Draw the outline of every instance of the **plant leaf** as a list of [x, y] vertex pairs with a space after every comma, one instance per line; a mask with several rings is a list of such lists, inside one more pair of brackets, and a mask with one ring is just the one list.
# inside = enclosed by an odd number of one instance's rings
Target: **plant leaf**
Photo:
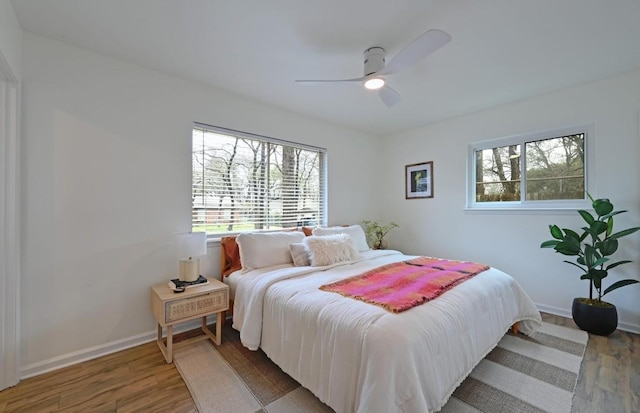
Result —
[[607, 271], [620, 265], [628, 263], [629, 263], [633, 262], [629, 260], [624, 260], [614, 263], [611, 264], [606, 267], [606, 269]]
[[554, 248], [557, 252], [562, 254], [571, 256], [575, 255], [579, 255], [581, 251], [580, 246], [578, 242], [569, 238], [565, 238], [565, 240], [558, 243]]
[[640, 230], [640, 227], [635, 227], [620, 231], [607, 238], [612, 239], [617, 239], [631, 234], [636, 232], [636, 231]]
[[563, 238], [563, 233], [561, 229], [556, 225], [549, 225], [549, 227], [551, 234], [555, 239], [562, 240]]
[[609, 237], [603, 241], [595, 243], [595, 246], [601, 253], [604, 256], [608, 256], [614, 254], [617, 250], [619, 245], [618, 240]]
[[592, 281], [595, 288], [599, 291], [601, 290], [602, 286], [602, 280], [591, 275], [591, 281]]
[[591, 232], [597, 235], [598, 235], [607, 231], [608, 226], [606, 222], [600, 221], [594, 221], [590, 226], [590, 228]]
[[[608, 274], [606, 270], [591, 268], [589, 271], [590, 276], [592, 280], [596, 281], [600, 281], [605, 278], [606, 278]], [[598, 289], [601, 286], [597, 286]]]
[[595, 256], [595, 248], [591, 245], [587, 244], [586, 246], [585, 244], [584, 259], [585, 265], [590, 269], [594, 267], [594, 264], [597, 258]]
[[622, 210], [618, 211], [614, 211], [608, 214], [601, 217], [602, 220], [606, 220], [611, 217], [618, 214], [627, 212], [627, 210]]
[[590, 234], [592, 238], [592, 242], [595, 242], [600, 241], [600, 237], [589, 228], [585, 227], [582, 228], [589, 236]]
[[565, 235], [565, 237], [569, 237], [573, 238], [578, 241], [580, 240], [580, 236], [574, 231], [570, 229], [566, 228], [561, 229], [564, 231]]
[[580, 269], [581, 271], [586, 272], [586, 269], [575, 263], [567, 260], [564, 260], [564, 262], [572, 265]]
[[637, 283], [639, 283], [639, 281], [634, 279], [624, 279], [626, 280], [621, 280], [616, 282], [607, 288], [606, 288], [602, 294], [602, 296], [612, 291], [625, 286]]
[[550, 248], [555, 247], [558, 243], [562, 242], [558, 240], [549, 240], [544, 242], [543, 242], [540, 247], [541, 248]]
[[[595, 260], [599, 260], [603, 257], [602, 256], [597, 249], [598, 248], [594, 248], [593, 252], [594, 256], [597, 259]], [[596, 265], [595, 263], [594, 266]]]
[[600, 266], [604, 264], [605, 262], [609, 261], [609, 258], [603, 257], [599, 258], [594, 262], [594, 267]]
[[600, 217], [605, 216], [613, 211], [614, 207], [609, 200], [610, 199], [598, 199], [593, 202], [593, 207], [599, 218]]
[[587, 223], [589, 225], [591, 225], [595, 220], [595, 219], [588, 211], [582, 210], [578, 210], [578, 212]]

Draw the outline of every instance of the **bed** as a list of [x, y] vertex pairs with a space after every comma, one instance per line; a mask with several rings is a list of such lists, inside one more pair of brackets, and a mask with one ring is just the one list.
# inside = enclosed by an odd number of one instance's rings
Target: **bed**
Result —
[[[359, 275], [382, 266], [417, 258], [392, 250], [370, 250], [360, 242], [355, 259], [333, 262], [328, 265], [293, 265], [291, 244], [305, 244], [305, 235], [286, 235], [280, 244], [273, 241], [281, 235], [277, 234], [271, 237], [258, 236], [249, 243], [227, 239], [223, 252], [224, 281], [231, 285], [233, 303], [233, 327], [239, 331], [243, 345], [252, 350], [262, 349], [272, 361], [337, 412], [385, 413], [398, 412], [437, 412], [480, 360], [494, 348], [505, 333], [514, 323], [518, 323], [520, 332], [531, 335], [539, 326], [542, 319], [535, 305], [513, 278], [498, 269], [489, 268], [450, 289], [437, 298], [399, 313], [390, 312], [385, 308], [331, 292], [320, 290], [321, 286]], [[235, 247], [241, 259], [251, 261], [251, 265], [237, 264], [230, 272], [229, 261], [234, 259], [227, 253]], [[363, 241], [356, 227], [351, 236]], [[281, 249], [286, 245], [290, 261], [282, 262], [287, 256]], [[340, 233], [342, 226], [328, 230]], [[245, 248], [232, 245], [235, 241]]]

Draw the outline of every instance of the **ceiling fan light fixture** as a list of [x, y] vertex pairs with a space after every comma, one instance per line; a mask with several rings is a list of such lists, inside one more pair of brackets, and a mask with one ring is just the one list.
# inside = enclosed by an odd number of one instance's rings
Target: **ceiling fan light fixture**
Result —
[[385, 49], [378, 46], [370, 47], [363, 52], [364, 62], [364, 71], [362, 77], [345, 79], [296, 80], [296, 82], [313, 83], [348, 82], [356, 82], [362, 84], [367, 90], [377, 90], [382, 101], [387, 107], [391, 107], [400, 102], [401, 98], [398, 92], [386, 85], [385, 77], [393, 74], [416, 63], [443, 46], [451, 40], [451, 35], [441, 30], [433, 29], [427, 31], [407, 45], [387, 63], [385, 57]]
[[374, 77], [366, 80], [364, 83], [365, 88], [369, 89], [370, 90], [376, 90], [381, 88], [385, 85], [385, 81], [381, 78]]

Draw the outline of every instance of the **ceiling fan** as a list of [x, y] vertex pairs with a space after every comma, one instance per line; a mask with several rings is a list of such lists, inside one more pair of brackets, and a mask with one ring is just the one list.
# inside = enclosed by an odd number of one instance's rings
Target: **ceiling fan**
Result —
[[443, 46], [451, 40], [451, 36], [442, 30], [432, 29], [424, 33], [406, 46], [398, 53], [385, 66], [385, 50], [381, 47], [371, 47], [364, 51], [364, 76], [357, 78], [349, 79], [327, 80], [296, 80], [296, 82], [303, 83], [355, 82], [363, 82], [364, 87], [371, 90], [379, 90], [379, 96], [387, 107], [391, 107], [400, 102], [401, 98], [398, 92], [386, 85], [386, 76], [393, 74], [417, 62]]

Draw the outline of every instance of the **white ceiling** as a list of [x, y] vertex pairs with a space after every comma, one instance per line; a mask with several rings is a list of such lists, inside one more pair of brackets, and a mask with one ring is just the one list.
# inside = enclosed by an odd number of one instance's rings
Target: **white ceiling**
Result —
[[[557, 89], [640, 68], [640, 0], [633, 0], [205, 0], [11, 0], [23, 30], [202, 83], [279, 107], [376, 135], [389, 134]], [[294, 79], [335, 79], [360, 77], [363, 70], [362, 52], [369, 47], [380, 46], [387, 50], [387, 61], [408, 43], [432, 27], [442, 29], [453, 36], [451, 42], [415, 65], [388, 78], [389, 85], [402, 95], [403, 101], [388, 109], [374, 92], [365, 90], [360, 84], [295, 84]]]

